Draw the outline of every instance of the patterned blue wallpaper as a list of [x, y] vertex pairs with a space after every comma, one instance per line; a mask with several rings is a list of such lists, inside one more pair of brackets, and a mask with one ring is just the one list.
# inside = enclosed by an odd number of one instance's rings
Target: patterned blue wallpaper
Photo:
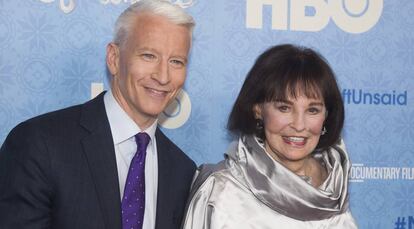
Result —
[[[258, 55], [270, 46], [283, 43], [293, 43], [311, 47], [319, 51], [329, 62], [337, 75], [346, 107], [346, 120], [343, 134], [353, 165], [351, 172], [351, 208], [361, 228], [414, 228], [414, 120], [413, 92], [414, 86], [414, 0], [307, 0], [175, 0], [193, 15], [197, 22], [187, 79], [182, 97], [174, 103], [178, 107], [172, 107], [165, 112], [164, 132], [198, 163], [220, 161], [231, 139], [225, 128], [229, 111], [247, 73]], [[105, 65], [105, 46], [112, 38], [113, 24], [119, 13], [134, 1], [106, 0], [0, 0], [0, 144], [4, 140], [11, 128], [20, 122], [36, 115], [86, 101], [102, 87], [108, 89], [108, 77]]]

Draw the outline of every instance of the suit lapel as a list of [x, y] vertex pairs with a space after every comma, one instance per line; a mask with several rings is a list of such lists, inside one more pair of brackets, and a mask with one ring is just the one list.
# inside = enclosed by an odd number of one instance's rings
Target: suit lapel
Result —
[[118, 177], [114, 147], [110, 127], [107, 118], [103, 100], [103, 93], [96, 98], [84, 104], [82, 111], [80, 123], [83, 127], [89, 131], [91, 134], [84, 138], [82, 142], [84, 148], [84, 152], [91, 172], [100, 206], [102, 214], [103, 220], [107, 229], [116, 229], [121, 228], [121, 212], [120, 197]]
[[173, 181], [172, 170], [171, 164], [172, 160], [170, 157], [169, 149], [169, 145], [164, 134], [157, 128], [156, 134], [157, 142], [158, 168], [158, 188], [157, 199], [156, 222], [156, 229], [161, 229], [168, 228], [173, 225], [174, 201], [174, 193], [171, 193], [171, 185], [174, 185]]

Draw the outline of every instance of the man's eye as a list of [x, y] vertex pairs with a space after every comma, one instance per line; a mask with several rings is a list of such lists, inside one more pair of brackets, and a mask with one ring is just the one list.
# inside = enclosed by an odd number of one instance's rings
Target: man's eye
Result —
[[152, 54], [148, 53], [145, 53], [141, 55], [143, 58], [143, 59], [151, 61], [149, 60], [155, 60], [156, 58], [156, 56]]
[[174, 59], [170, 61], [171, 64], [177, 67], [181, 67], [185, 66], [185, 65], [184, 61], [179, 60], [175, 59]]

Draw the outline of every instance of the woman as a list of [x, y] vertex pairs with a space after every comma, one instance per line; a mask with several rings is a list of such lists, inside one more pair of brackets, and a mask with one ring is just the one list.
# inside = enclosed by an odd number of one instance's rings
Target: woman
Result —
[[357, 228], [348, 206], [348, 174], [350, 163], [340, 136], [344, 120], [344, 109], [342, 99], [332, 70], [323, 58], [313, 50], [289, 45], [281, 45], [270, 48], [259, 57], [247, 76], [229, 117], [228, 126], [229, 130], [238, 135], [239, 139], [230, 146], [224, 161], [212, 166], [202, 166], [194, 184], [183, 225], [183, 229], [257, 228]]

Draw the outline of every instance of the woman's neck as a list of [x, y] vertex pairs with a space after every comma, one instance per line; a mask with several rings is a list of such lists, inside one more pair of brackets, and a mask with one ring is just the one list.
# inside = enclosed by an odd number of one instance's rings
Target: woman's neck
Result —
[[287, 160], [279, 157], [276, 153], [271, 150], [267, 149], [268, 153], [272, 158], [280, 163], [292, 172], [299, 176], [303, 177], [307, 177], [310, 181], [311, 185], [315, 187], [319, 187], [327, 177], [327, 173], [326, 168], [323, 167], [319, 161], [314, 158], [311, 153], [308, 157], [301, 160], [293, 161]]

